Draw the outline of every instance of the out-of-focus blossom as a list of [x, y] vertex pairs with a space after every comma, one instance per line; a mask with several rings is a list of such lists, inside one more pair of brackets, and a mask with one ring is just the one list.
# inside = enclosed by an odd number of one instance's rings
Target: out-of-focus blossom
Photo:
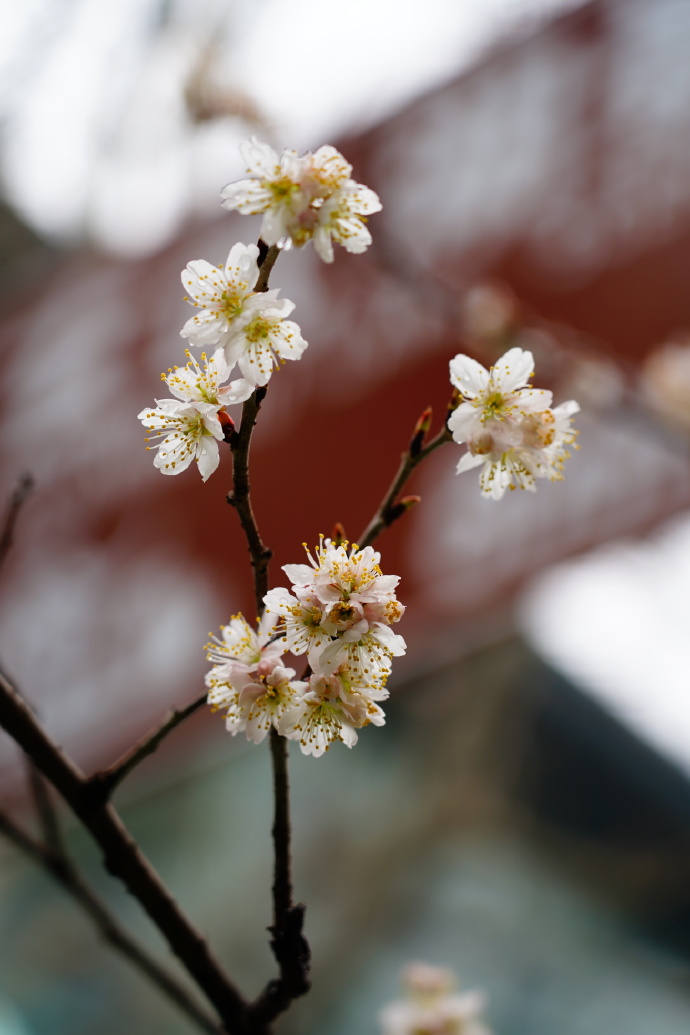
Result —
[[652, 408], [663, 417], [677, 426], [690, 432], [690, 335], [662, 344], [647, 357], [642, 373], [642, 384], [644, 395]]
[[514, 329], [518, 314], [518, 307], [514, 295], [506, 288], [500, 285], [489, 283], [480, 283], [472, 287], [465, 295], [462, 305], [462, 324], [464, 334], [472, 341], [491, 343], [502, 340]]
[[459, 354], [450, 363], [451, 381], [463, 399], [449, 417], [448, 426], [456, 443], [467, 443], [468, 450], [457, 465], [457, 473], [481, 466], [480, 485], [483, 496], [500, 499], [508, 488], [521, 488], [534, 491], [537, 477], [560, 481], [564, 461], [569, 455], [567, 448], [577, 436], [571, 426], [571, 417], [580, 409], [576, 402], [570, 401], [551, 409], [552, 392], [530, 388], [529, 381], [533, 374], [533, 354], [513, 347], [489, 371], [470, 357]]
[[480, 1018], [485, 1006], [483, 994], [476, 992], [457, 994], [453, 992], [455, 981], [452, 971], [422, 963], [414, 963], [405, 968], [402, 977], [407, 998], [389, 1004], [382, 1011], [380, 1017], [381, 1035], [492, 1035]]
[[299, 248], [313, 238], [316, 252], [326, 263], [333, 260], [332, 240], [349, 250], [356, 253], [364, 251], [371, 242], [371, 236], [364, 223], [366, 217], [380, 210], [381, 204], [375, 192], [350, 178], [351, 166], [335, 148], [325, 144], [315, 152], [298, 156], [293, 150], [285, 150], [280, 157], [270, 146], [253, 139], [239, 146], [247, 166], [248, 178], [227, 185], [221, 193], [223, 207], [246, 214], [263, 214], [260, 235], [267, 244], [275, 245], [287, 240]]

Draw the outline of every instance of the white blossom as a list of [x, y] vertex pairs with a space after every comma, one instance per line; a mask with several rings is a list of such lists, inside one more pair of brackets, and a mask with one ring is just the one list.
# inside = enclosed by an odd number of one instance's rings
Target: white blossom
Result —
[[561, 479], [563, 463], [569, 455], [567, 446], [574, 442], [576, 435], [569, 420], [580, 408], [573, 400], [551, 409], [552, 392], [531, 388], [528, 383], [533, 374], [533, 354], [513, 347], [489, 371], [470, 357], [459, 354], [450, 363], [451, 382], [458, 390], [463, 400], [449, 417], [448, 427], [455, 442], [467, 444], [468, 449], [457, 465], [457, 473], [481, 466], [480, 487], [484, 496], [500, 499], [509, 487], [535, 491], [537, 478]]
[[294, 680], [296, 671], [283, 665], [280, 648], [274, 641], [275, 616], [264, 616], [257, 631], [253, 630], [241, 614], [232, 617], [228, 625], [221, 627], [221, 638], [213, 637], [207, 648], [207, 659], [215, 663], [204, 679], [209, 690], [207, 699], [213, 710], [225, 711], [226, 728], [234, 735], [243, 731], [248, 739], [258, 743], [263, 740], [271, 726], [277, 727], [285, 710], [308, 684]]
[[413, 963], [403, 970], [403, 983], [407, 998], [388, 1004], [380, 1014], [381, 1035], [492, 1035], [481, 1019], [485, 1004], [484, 995], [475, 991], [462, 994], [453, 993], [455, 981], [452, 971], [422, 963]]
[[161, 376], [176, 399], [156, 399], [156, 406], [142, 411], [138, 416], [146, 428], [153, 432], [145, 441], [162, 438], [157, 447], [147, 446], [148, 449], [158, 449], [153, 463], [163, 474], [172, 475], [185, 470], [195, 459], [204, 482], [215, 471], [219, 463], [218, 441], [224, 437], [218, 414], [224, 407], [247, 399], [253, 390], [252, 384], [242, 378], [220, 387], [230, 371], [221, 351], [216, 353], [209, 359], [202, 353], [203, 368], [187, 353], [190, 362], [184, 367], [171, 368]]
[[400, 577], [383, 575], [379, 566], [380, 554], [368, 546], [361, 550], [355, 545], [348, 551], [348, 543], [337, 544], [322, 538], [314, 556], [306, 549], [310, 564], [285, 565], [283, 569], [292, 583], [292, 594], [283, 588], [271, 589], [264, 599], [267, 610], [280, 616], [286, 648], [296, 654], [308, 653], [311, 667], [332, 674], [343, 664], [351, 672], [354, 680], [364, 686], [383, 686], [390, 672], [392, 657], [405, 654], [405, 640], [389, 628], [402, 617], [405, 607], [396, 600], [395, 590]]
[[299, 359], [307, 345], [296, 323], [285, 319], [294, 309], [294, 303], [287, 299], [278, 299], [278, 288], [262, 292], [253, 292], [259, 273], [257, 262], [259, 251], [257, 245], [234, 244], [224, 268], [218, 268], [203, 260], [192, 260], [182, 273], [182, 281], [189, 294], [188, 300], [202, 311], [186, 322], [181, 332], [195, 346], [213, 345], [222, 347], [229, 369], [238, 363], [242, 375], [254, 386], [267, 384], [274, 367], [281, 361]]
[[271, 246], [287, 240], [299, 248], [313, 238], [316, 252], [326, 263], [333, 260], [333, 239], [351, 252], [363, 252], [371, 242], [371, 236], [364, 224], [366, 217], [382, 208], [375, 192], [350, 178], [351, 166], [336, 149], [329, 145], [322, 146], [315, 152], [300, 156], [288, 149], [279, 157], [271, 147], [253, 139], [239, 146], [250, 177], [226, 186], [222, 191], [223, 207], [246, 214], [263, 214], [260, 237]]
[[358, 741], [357, 730], [370, 723], [381, 727], [385, 722], [385, 716], [381, 708], [375, 702], [388, 696], [387, 691], [357, 684], [346, 666], [341, 666], [336, 672], [329, 674], [318, 671], [311, 674], [304, 690], [284, 712], [278, 726], [278, 731], [289, 739], [298, 739], [302, 753], [320, 757], [334, 741], [341, 741], [350, 748]]

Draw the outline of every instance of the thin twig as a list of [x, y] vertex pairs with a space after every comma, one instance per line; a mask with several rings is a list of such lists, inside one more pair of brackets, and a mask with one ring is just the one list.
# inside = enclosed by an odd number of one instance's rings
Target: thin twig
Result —
[[207, 695], [206, 691], [182, 708], [172, 710], [155, 730], [148, 734], [128, 751], [116, 762], [106, 769], [94, 773], [89, 779], [89, 783], [94, 793], [105, 801], [111, 796], [115, 789], [128, 774], [144, 759], [155, 752], [165, 737], [206, 702]]
[[204, 938], [178, 906], [111, 806], [97, 799], [87, 779], [50, 738], [8, 680], [0, 676], [0, 724], [13, 738], [60, 793], [102, 849], [106, 869], [121, 880], [149, 915], [175, 953], [218, 1012], [229, 1032], [242, 1033], [245, 1001], [216, 960]]
[[262, 401], [266, 393], [265, 387], [259, 387], [243, 405], [242, 416], [239, 431], [232, 436], [231, 446], [233, 457], [233, 491], [227, 495], [227, 500], [236, 510], [247, 541], [254, 578], [254, 585], [257, 614], [261, 614], [264, 606], [263, 598], [268, 591], [268, 565], [273, 552], [263, 543], [252, 507], [250, 493], [249, 468], [249, 452], [253, 430]]
[[281, 250], [277, 245], [267, 246], [265, 242], [259, 239], [259, 255], [258, 259], [259, 269], [259, 275], [256, 283], [254, 287], [254, 292], [258, 293], [268, 291], [268, 281], [272, 270]]
[[445, 443], [451, 440], [451, 434], [445, 425], [438, 434], [425, 445], [416, 446], [417, 435], [413, 436], [410, 447], [402, 455], [399, 468], [388, 490], [376, 512], [358, 540], [357, 545], [362, 549], [373, 542], [380, 532], [391, 525], [409, 509], [405, 502], [397, 500], [405, 483], [412, 472], [428, 455]]
[[220, 1024], [194, 1001], [178, 981], [134, 941], [93, 891], [84, 881], [63, 849], [55, 851], [50, 844], [42, 844], [21, 829], [4, 813], [0, 812], [0, 831], [15, 845], [51, 874], [92, 919], [105, 940], [136, 967], [147, 975], [155, 985], [198, 1025], [200, 1029], [214, 1035], [221, 1035], [222, 1031]]
[[15, 526], [21, 509], [34, 487], [33, 477], [28, 473], [23, 473], [20, 477], [16, 486], [8, 502], [0, 534], [0, 568], [4, 563], [13, 543]]

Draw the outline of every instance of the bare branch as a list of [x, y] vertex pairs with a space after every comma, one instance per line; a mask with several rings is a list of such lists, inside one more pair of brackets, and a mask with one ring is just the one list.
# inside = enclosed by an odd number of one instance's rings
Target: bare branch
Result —
[[118, 761], [108, 768], [94, 773], [88, 781], [93, 793], [104, 801], [108, 799], [124, 778], [144, 759], [155, 752], [167, 735], [204, 704], [207, 696], [205, 692], [183, 708], [173, 709], [156, 729], [148, 734], [121, 757]]
[[16, 486], [8, 502], [0, 533], [0, 568], [3, 565], [13, 543], [15, 527], [21, 509], [34, 487], [33, 477], [28, 473], [24, 473], [20, 477]]
[[155, 985], [198, 1025], [200, 1029], [214, 1035], [221, 1035], [222, 1027], [194, 1001], [180, 983], [142, 948], [132, 938], [83, 879], [64, 851], [55, 852], [50, 845], [44, 845], [19, 828], [8, 816], [0, 811], [0, 830], [7, 838], [48, 872], [84, 910], [93, 921], [105, 940], [137, 968], [146, 974]]
[[[419, 497], [411, 497], [406, 500], [397, 499], [405, 483], [415, 467], [440, 446], [451, 440], [451, 435], [445, 424], [436, 436], [423, 446], [423, 429], [420, 429], [421, 420], [415, 428], [408, 450], [402, 454], [399, 468], [390, 486], [379, 507], [357, 542], [360, 549], [370, 545], [383, 530], [391, 525], [408, 510], [413, 503], [419, 502]], [[426, 410], [421, 419], [426, 418]]]
[[216, 1009], [229, 1031], [233, 1033], [243, 1032], [243, 1018], [246, 1004], [213, 955], [204, 938], [180, 909], [111, 806], [103, 803], [93, 792], [88, 780], [49, 737], [8, 680], [0, 676], [0, 724], [16, 741], [36, 766], [58, 790], [101, 848], [106, 869], [121, 880], [146, 911], [190, 974]]

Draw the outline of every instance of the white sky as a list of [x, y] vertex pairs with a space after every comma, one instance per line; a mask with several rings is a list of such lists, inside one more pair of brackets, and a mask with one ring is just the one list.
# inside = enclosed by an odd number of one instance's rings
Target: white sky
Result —
[[240, 122], [190, 127], [182, 101], [183, 87], [200, 49], [212, 41], [218, 49], [218, 73], [227, 87], [244, 91], [265, 112], [275, 129], [274, 144], [305, 149], [329, 141], [347, 128], [372, 123], [435, 84], [461, 71], [490, 43], [513, 28], [539, 19], [557, 8], [576, 5], [577, 0], [401, 0], [283, 0], [121, 0], [114, 5], [95, 0], [22, 0], [0, 0], [3, 29], [0, 39], [0, 115], [4, 131], [0, 171], [7, 195], [27, 220], [44, 233], [66, 238], [89, 237], [101, 246], [122, 253], [145, 253], [168, 242], [190, 210], [213, 211], [220, 187], [242, 171], [236, 144], [249, 133]]

